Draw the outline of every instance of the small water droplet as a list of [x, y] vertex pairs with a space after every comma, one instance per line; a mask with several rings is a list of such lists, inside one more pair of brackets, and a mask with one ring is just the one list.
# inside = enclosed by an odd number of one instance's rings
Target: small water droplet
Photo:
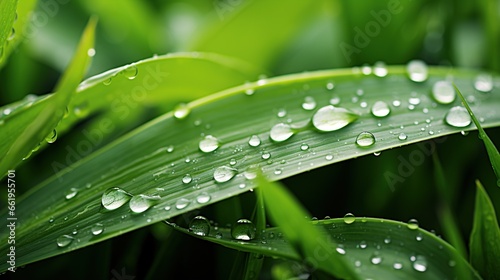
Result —
[[485, 93], [492, 91], [493, 87], [493, 80], [491, 75], [487, 74], [481, 74], [477, 76], [474, 82], [474, 88], [479, 91]]
[[96, 224], [91, 227], [91, 231], [93, 235], [97, 235], [101, 234], [104, 230], [104, 228], [103, 224], [99, 223]]
[[401, 105], [401, 101], [399, 100], [394, 100], [392, 103], [393, 106], [398, 107]]
[[347, 213], [344, 217], [343, 219], [346, 224], [350, 224], [354, 223], [356, 218], [355, 217], [352, 213]]
[[451, 108], [448, 112], [445, 117], [445, 122], [449, 125], [453, 126], [454, 127], [466, 127], [470, 125], [471, 123], [471, 118], [467, 110], [463, 107], [459, 106], [456, 106]]
[[65, 247], [72, 243], [74, 239], [72, 236], [68, 235], [63, 235], [59, 237], [58, 237], [56, 241], [57, 242], [57, 246], [63, 248], [61, 247]]
[[359, 244], [359, 248], [363, 249], [367, 248], [367, 244], [366, 241], [361, 241]]
[[211, 135], [207, 135], [206, 137], [199, 142], [199, 149], [203, 152], [207, 153], [212, 152], [219, 148], [219, 142], [217, 138]]
[[275, 175], [279, 175], [283, 173], [281, 172], [284, 171], [280, 168], [276, 168], [274, 172]]
[[305, 97], [304, 102], [302, 104], [302, 108], [305, 110], [314, 110], [316, 107], [316, 102], [314, 98], [310, 96], [306, 96], [308, 97]]
[[327, 154], [325, 157], [326, 160], [329, 161], [333, 160], [334, 156], [331, 154]]
[[159, 200], [161, 198], [157, 195], [152, 195], [141, 194], [133, 196], [130, 200], [129, 203], [130, 210], [134, 212], [135, 213], [141, 213], [147, 210]]
[[393, 268], [397, 270], [399, 270], [403, 268], [403, 264], [401, 263], [400, 263], [397, 262], [393, 264]]
[[73, 108], [73, 112], [77, 118], [82, 118], [86, 117], [89, 113], [89, 107], [87, 102], [82, 102], [82, 103], [78, 105]]
[[65, 197], [68, 201], [69, 200], [75, 197], [78, 193], [78, 189], [74, 188], [71, 188], [66, 192]]
[[187, 174], [182, 178], [182, 182], [185, 184], [189, 184], [192, 180], [192, 178], [190, 174]]
[[235, 239], [248, 241], [254, 239], [256, 234], [256, 229], [251, 221], [246, 219], [239, 219], [231, 228], [231, 236]]
[[177, 105], [174, 110], [174, 117], [177, 119], [183, 119], [187, 117], [191, 111], [188, 105], [184, 103], [181, 103]]
[[170, 153], [174, 151], [174, 146], [173, 145], [169, 145], [168, 147], [167, 145], [167, 152]]
[[329, 101], [331, 105], [337, 105], [339, 104], [341, 100], [339, 96], [337, 95], [333, 95], [330, 99]]
[[210, 230], [210, 224], [209, 222], [205, 217], [201, 216], [195, 216], [191, 221], [189, 225], [189, 231], [190, 231], [194, 234], [200, 236], [206, 236], [209, 234]]
[[427, 269], [427, 261], [425, 257], [420, 255], [417, 255], [413, 263], [413, 268], [417, 271], [421, 272], [425, 272]]
[[328, 105], [321, 108], [313, 115], [312, 122], [315, 128], [321, 131], [333, 131], [338, 130], [346, 126], [357, 119], [358, 115], [344, 108], [339, 107], [335, 107], [332, 105]]
[[52, 217], [51, 217], [48, 222], [51, 223], [55, 222], [54, 221], [54, 218]]
[[456, 266], [456, 262], [453, 260], [449, 260], [448, 265], [451, 267], [455, 267]]
[[335, 86], [336, 85], [332, 82], [327, 82], [326, 87], [327, 90], [333, 90]]
[[413, 60], [408, 63], [407, 68], [407, 72], [409, 76], [410, 80], [414, 81], [415, 82], [423, 82], [427, 80], [428, 76], [428, 68], [426, 63], [420, 60]]
[[446, 81], [438, 81], [433, 85], [432, 92], [433, 97], [438, 103], [443, 104], [449, 104], [453, 102], [455, 100], [456, 96], [455, 90], [450, 82]]
[[385, 117], [390, 114], [390, 109], [388, 105], [384, 102], [382, 101], [378, 101], [374, 103], [371, 109], [371, 113], [376, 117]]
[[232, 158], [231, 158], [229, 162], [229, 164], [233, 166], [237, 164], [237, 163], [236, 159]]
[[287, 114], [287, 113], [286, 109], [282, 108], [280, 108], [277, 113], [277, 116], [280, 118], [282, 118], [286, 116]]
[[256, 135], [252, 135], [249, 140], [248, 143], [250, 146], [255, 147], [259, 146], [261, 143], [261, 142], [260, 138]]
[[373, 145], [376, 141], [375, 137], [372, 133], [365, 131], [359, 134], [356, 139], [356, 144], [361, 147], [367, 147]]
[[138, 74], [138, 70], [136, 66], [134, 65], [128, 65], [123, 71], [122, 69], [122, 74], [127, 78], [131, 80], [136, 78], [137, 74]]
[[90, 48], [89, 50], [88, 48], [87, 55], [90, 57], [94, 57], [96, 53], [95, 49], [94, 48]]
[[9, 41], [13, 40], [15, 37], [16, 33], [14, 28], [12, 28], [10, 33], [7, 39]]
[[368, 65], [363, 65], [361, 71], [362, 69], [362, 73], [365, 75], [368, 75], [372, 73], [372, 68]]
[[346, 252], [342, 244], [338, 244], [336, 248], [336, 250], [339, 254], [344, 255], [346, 254]]
[[301, 143], [300, 149], [303, 151], [305, 151], [309, 149], [309, 145], [305, 143], [303, 143], [302, 145]]
[[376, 265], [381, 263], [382, 262], [382, 258], [378, 252], [376, 251], [371, 255], [370, 260], [371, 263]]
[[390, 237], [386, 237], [384, 240], [385, 245], [386, 244], [390, 244], [391, 242], [391, 238]]
[[57, 131], [55, 129], [50, 133], [49, 134], [45, 139], [47, 143], [50, 143], [48, 144], [54, 143], [57, 139]]
[[398, 135], [398, 139], [402, 141], [407, 140], [408, 136], [404, 133], [403, 132]]
[[261, 158], [265, 160], [269, 159], [271, 156], [272, 155], [268, 152], [262, 152]]
[[112, 81], [112, 77], [108, 77], [110, 78], [104, 80], [103, 83], [103, 84], [107, 86], [108, 85], [110, 85]]
[[374, 64], [373, 71], [374, 74], [379, 77], [383, 77], [387, 76], [388, 72], [386, 65], [384, 62], [379, 61]]
[[272, 140], [276, 142], [282, 142], [290, 138], [294, 133], [290, 125], [284, 123], [280, 123], [275, 125], [271, 128], [270, 135], [271, 140]]
[[236, 174], [237, 170], [233, 168], [226, 166], [222, 166], [215, 169], [213, 177], [216, 182], [221, 183], [226, 182], [232, 179]]
[[247, 89], [246, 91], [245, 89], [245, 94], [249, 96], [253, 95], [255, 92], [255, 90], [253, 89]]
[[180, 199], [176, 201], [175, 208], [179, 210], [186, 208], [189, 205], [190, 201], [188, 199], [184, 198], [180, 198]]
[[419, 228], [419, 224], [417, 220], [415, 219], [410, 219], [407, 224], [407, 227], [412, 230], [415, 230]]
[[409, 104], [413, 105], [417, 105], [420, 104], [421, 101], [420, 98], [416, 97], [412, 97], [408, 99]]
[[109, 210], [113, 210], [119, 208], [130, 200], [132, 196], [131, 194], [117, 187], [114, 187], [107, 190], [103, 193], [102, 200], [101, 199], [103, 207]]
[[422, 234], [418, 233], [416, 236], [416, 240], [418, 241], [422, 241], [423, 239], [423, 238]]
[[196, 199], [197, 203], [202, 204], [209, 202], [211, 200], [211, 196], [207, 193], [206, 192], [202, 193], [196, 197]]

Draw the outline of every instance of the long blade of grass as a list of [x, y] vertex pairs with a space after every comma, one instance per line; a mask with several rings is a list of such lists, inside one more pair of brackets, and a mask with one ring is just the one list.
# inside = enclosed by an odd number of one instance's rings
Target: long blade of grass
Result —
[[[405, 67], [389, 67], [387, 76], [365, 75], [357, 69], [322, 71], [292, 75], [263, 80], [233, 88], [190, 103], [181, 110], [169, 113], [131, 132], [33, 188], [18, 203], [17, 216], [22, 222], [17, 229], [19, 265], [71, 251], [186, 212], [245, 192], [254, 186], [252, 171], [255, 167], [272, 180], [279, 180], [305, 171], [352, 158], [473, 128], [446, 124], [445, 117], [459, 101], [455, 100], [450, 104], [437, 104], [430, 95], [432, 84], [452, 76], [460, 87], [470, 89], [478, 72], [443, 68], [429, 68], [429, 79], [422, 83], [415, 83], [409, 79]], [[311, 118], [318, 113], [320, 107], [330, 109], [330, 102], [357, 115], [357, 119], [345, 127], [331, 132], [319, 131], [310, 124]], [[142, 195], [155, 194], [150, 200], [146, 199], [146, 207], [137, 210], [130, 202], [113, 211], [104, 210], [101, 201], [104, 191], [118, 187], [140, 199]], [[475, 108], [487, 117], [484, 122], [485, 127], [500, 125], [500, 116], [496, 105], [500, 100], [499, 89], [495, 87], [489, 95], [471, 93], [477, 101]], [[291, 137], [287, 141], [277, 142], [270, 139], [270, 130], [279, 123], [279, 127], [293, 126]], [[56, 246], [56, 239], [67, 234], [77, 225], [80, 230], [76, 241], [61, 247]], [[376, 117], [369, 111], [377, 101], [384, 101], [390, 112], [386, 117]], [[92, 229], [98, 222], [106, 229], [98, 235], [92, 234]], [[395, 182], [405, 174], [394, 174]], [[61, 162], [73, 154], [62, 155]], [[6, 270], [5, 264], [0, 264], [0, 270]], [[0, 218], [7, 216], [4, 211]]]
[[473, 267], [486, 279], [500, 279], [500, 271], [498, 268], [498, 261], [500, 258], [500, 230], [494, 207], [487, 193], [479, 181], [476, 181], [477, 190], [476, 191], [476, 195], [473, 227], [470, 238], [470, 261]]
[[[80, 82], [88, 66], [93, 49], [94, 41], [94, 34], [97, 20], [92, 17], [83, 33], [81, 40], [74, 57], [67, 70], [61, 78], [56, 87], [56, 93], [46, 98], [46, 102], [33, 105], [28, 114], [23, 114], [23, 110], [19, 108], [13, 111], [9, 109], [9, 113], [5, 118], [5, 109], [0, 132], [1, 145], [0, 156], [2, 159], [0, 163], [0, 174], [3, 176], [9, 168], [15, 168], [21, 161], [24, 157], [28, 157], [31, 153], [39, 144], [54, 128], [63, 117], [67, 106], [73, 93]], [[25, 106], [31, 106], [30, 102]]]
[[4, 63], [2, 63], [5, 59], [6, 55], [7, 43], [11, 36], [16, 15], [16, 9], [18, 2], [17, 0], [6, 0], [0, 2], [0, 66]]
[[498, 150], [494, 144], [488, 136], [482, 127], [482, 126], [476, 117], [473, 111], [470, 107], [467, 101], [462, 94], [456, 85], [454, 85], [455, 90], [457, 91], [459, 96], [470, 115], [475, 125], [479, 131], [479, 136], [483, 141], [493, 169], [497, 178], [497, 186], [500, 186], [500, 154]]

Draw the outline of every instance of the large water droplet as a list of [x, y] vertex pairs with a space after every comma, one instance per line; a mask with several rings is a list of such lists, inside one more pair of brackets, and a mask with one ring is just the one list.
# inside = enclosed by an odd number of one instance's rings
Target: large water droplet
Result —
[[176, 201], [175, 208], [179, 210], [186, 208], [189, 205], [190, 201], [188, 199], [184, 198], [180, 198], [180, 199]]
[[357, 119], [358, 115], [344, 108], [336, 107], [332, 105], [328, 105], [321, 108], [313, 115], [312, 122], [315, 128], [321, 131], [334, 131], [342, 128], [346, 126]]
[[246, 219], [240, 219], [232, 226], [231, 231], [231, 235], [234, 239], [241, 240], [246, 240], [246, 241], [254, 239], [256, 234], [256, 229], [251, 221]]
[[219, 142], [217, 138], [211, 135], [207, 135], [204, 139], [199, 142], [199, 149], [203, 152], [208, 153], [216, 150], [219, 146]]
[[78, 189], [75, 188], [71, 188], [66, 192], [65, 197], [68, 200], [74, 198], [78, 193]]
[[182, 182], [185, 184], [189, 184], [192, 180], [192, 176], [190, 174], [186, 174], [182, 179]]
[[290, 138], [294, 133], [290, 125], [284, 123], [280, 123], [275, 125], [271, 128], [270, 135], [271, 140], [278, 142], [281, 142], [286, 140]]
[[410, 79], [411, 80], [415, 82], [422, 82], [428, 79], [428, 68], [426, 64], [426, 63], [420, 60], [413, 60], [408, 63], [407, 67], [407, 71]]
[[195, 216], [191, 221], [189, 225], [189, 229], [193, 234], [201, 236], [206, 236], [209, 234], [210, 228], [210, 224], [208, 220], [205, 217], [201, 216]]
[[48, 134], [45, 139], [47, 143], [52, 144], [50, 143], [54, 143], [57, 139], [57, 131], [54, 129], [50, 134], [49, 132], [49, 136]]
[[130, 199], [129, 206], [131, 210], [135, 213], [141, 213], [147, 210], [159, 200], [161, 198], [157, 195], [152, 195], [140, 194], [134, 196]]
[[410, 219], [407, 224], [407, 227], [412, 230], [415, 230], [419, 228], [419, 224], [417, 220], [415, 219]]
[[261, 142], [260, 138], [256, 135], [252, 135], [249, 140], [248, 143], [250, 146], [255, 147], [259, 146], [261, 143]]
[[111, 210], [117, 209], [126, 203], [131, 199], [132, 195], [129, 193], [117, 187], [114, 187], [107, 190], [103, 193], [102, 200], [102, 204], [106, 209]]
[[134, 65], [128, 65], [123, 71], [122, 69], [122, 74], [126, 77], [131, 80], [136, 78], [137, 74], [138, 74], [138, 70], [136, 66]]
[[456, 106], [451, 108], [448, 112], [445, 117], [445, 122], [449, 125], [456, 127], [466, 127], [470, 125], [471, 123], [471, 118], [467, 110], [463, 107], [459, 106]]
[[382, 262], [382, 258], [378, 252], [376, 251], [375, 251], [370, 258], [370, 261], [371, 263], [376, 265], [381, 263]]
[[236, 169], [226, 166], [222, 166], [215, 169], [213, 177], [214, 177], [215, 181], [221, 183], [226, 182], [232, 179], [235, 175], [237, 171]]
[[63, 235], [59, 237], [58, 237], [56, 241], [58, 247], [65, 247], [72, 243], [72, 241], [75, 239], [72, 236], [68, 235]]
[[177, 105], [174, 110], [174, 117], [177, 119], [182, 119], [186, 118], [189, 114], [190, 113], [190, 109], [188, 105], [184, 103], [180, 103], [182, 104]]
[[356, 144], [361, 147], [367, 147], [373, 145], [376, 141], [375, 137], [372, 133], [365, 131], [359, 134], [356, 139]]
[[427, 269], [427, 261], [425, 257], [420, 255], [417, 255], [413, 263], [413, 268], [417, 271], [421, 272], [425, 272]]
[[487, 74], [481, 74], [477, 76], [474, 83], [474, 88], [479, 91], [485, 93], [490, 92], [493, 88], [493, 80], [491, 75]]
[[385, 117], [390, 113], [390, 109], [388, 105], [384, 102], [382, 101], [378, 101], [374, 103], [371, 109], [372, 114], [376, 117]]
[[356, 218], [355, 217], [352, 213], [347, 213], [344, 217], [344, 221], [346, 224], [350, 224], [354, 223]]
[[432, 92], [433, 98], [439, 103], [444, 104], [448, 104], [452, 103], [455, 99], [456, 95], [455, 90], [450, 82], [446, 81], [438, 81], [433, 85]]
[[302, 104], [302, 108], [306, 110], [312, 110], [316, 108], [316, 102], [314, 98], [310, 96], [306, 96], [308, 97], [305, 97], [304, 102]]
[[211, 197], [208, 193], [204, 192], [205, 193], [202, 193], [196, 197], [196, 199], [197, 203], [202, 204], [206, 203], [210, 201]]
[[387, 76], [388, 72], [386, 65], [384, 62], [379, 61], [374, 64], [373, 71], [374, 74], [379, 77], [383, 77]]
[[91, 227], [91, 231], [93, 235], [97, 235], [101, 234], [104, 230], [104, 228], [103, 224], [99, 223], [96, 224]]

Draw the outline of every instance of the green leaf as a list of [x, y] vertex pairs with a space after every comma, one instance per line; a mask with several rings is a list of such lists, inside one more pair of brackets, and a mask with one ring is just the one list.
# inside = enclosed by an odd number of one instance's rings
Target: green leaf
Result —
[[67, 70], [62, 76], [55, 89], [56, 93], [46, 98], [46, 102], [32, 105], [30, 102], [24, 106], [33, 107], [28, 110], [24, 110], [17, 108], [8, 108], [9, 114], [6, 115], [4, 110], [4, 116], [1, 120], [2, 126], [0, 133], [1, 144], [0, 153], [2, 160], [0, 163], [0, 174], [5, 175], [8, 169], [16, 167], [24, 157], [28, 157], [39, 144], [54, 128], [62, 118], [72, 95], [81, 80], [90, 61], [89, 51], [93, 48], [96, 20], [91, 18], [85, 30], [75, 55]]
[[[77, 249], [239, 194], [255, 186], [250, 171], [256, 168], [273, 181], [333, 163], [412, 143], [473, 129], [473, 127], [457, 127], [446, 124], [444, 118], [452, 106], [460, 104], [458, 100], [446, 105], [435, 103], [430, 94], [433, 83], [452, 77], [461, 88], [471, 89], [477, 72], [444, 68], [429, 68], [429, 77], [423, 84], [410, 81], [405, 67], [389, 67], [387, 76], [364, 75], [358, 68], [297, 74], [262, 80], [226, 90], [189, 103], [185, 108], [176, 112], [177, 116], [188, 113], [181, 118], [175, 118], [172, 111], [129, 133], [72, 165], [30, 190], [17, 204], [18, 219], [23, 221], [16, 230], [18, 256], [17, 261], [21, 265]], [[128, 203], [113, 211], [104, 210], [100, 202], [104, 192], [112, 187], [118, 187], [139, 198], [141, 194], [153, 195], [150, 208], [142, 213], [132, 213]], [[332, 98], [334, 102], [340, 101], [335, 110], [343, 117], [354, 112], [359, 118], [341, 129], [330, 132], [317, 131], [309, 122], [319, 109], [329, 105]], [[474, 108], [487, 116], [484, 127], [500, 126], [500, 114], [497, 109], [500, 97], [495, 87], [490, 95], [471, 93], [477, 101]], [[98, 131], [90, 131], [87, 138], [64, 150], [68, 152], [50, 164], [55, 170], [79, 155], [83, 148], [90, 146]], [[269, 137], [271, 128], [280, 123], [288, 123], [288, 118], [295, 134], [283, 142], [272, 141]], [[79, 229], [78, 240], [64, 247], [56, 247], [57, 237], [69, 234], [77, 225]], [[391, 108], [387, 117], [374, 117], [369, 111], [376, 101], [383, 101]], [[218, 148], [213, 152], [201, 152], [199, 144], [208, 134], [218, 139]], [[376, 140], [371, 146], [356, 145], [357, 136], [364, 131], [372, 133]], [[404, 174], [392, 174], [387, 183], [395, 184], [405, 179]], [[93, 235], [90, 230], [99, 222], [105, 229], [100, 235]], [[185, 184], [182, 179], [187, 173], [194, 179]], [[5, 248], [5, 235], [0, 235], [0, 247]], [[259, 138], [258, 144], [248, 142], [254, 135]], [[315, 110], [305, 110], [311, 106], [314, 98]], [[6, 264], [0, 264], [0, 270], [6, 270]], [[365, 145], [369, 139], [365, 138], [360, 142]], [[7, 217], [4, 211], [0, 218]]]
[[6, 53], [7, 46], [6, 45], [10, 38], [12, 33], [13, 27], [14, 22], [16, 15], [17, 0], [4, 0], [0, 2], [0, 67], [7, 56]]
[[454, 85], [455, 89], [460, 97], [465, 107], [469, 113], [475, 125], [479, 131], [479, 136], [483, 141], [491, 163], [494, 171], [497, 178], [497, 186], [500, 186], [500, 154], [498, 150], [486, 133], [470, 107], [467, 101], [462, 94], [456, 85]]
[[[315, 252], [314, 257], [308, 260], [314, 264], [332, 255], [343, 259], [343, 263], [356, 273], [357, 277], [364, 279], [368, 278], [379, 279], [455, 279], [481, 279], [470, 265], [454, 248], [437, 236], [423, 229], [413, 227], [405, 223], [385, 219], [369, 218], [355, 218], [353, 223], [348, 224], [341, 218], [309, 222], [314, 230], [328, 233], [327, 244], [322, 243], [306, 249]], [[260, 237], [249, 241], [236, 240], [231, 237], [230, 229], [220, 227], [216, 230], [211, 230], [211, 235], [203, 237], [197, 236], [196, 237], [234, 249], [248, 252], [259, 253], [269, 256], [301, 261], [302, 257], [296, 252], [293, 242], [287, 237], [285, 229], [279, 227], [266, 229]], [[178, 226], [173, 227], [179, 231], [196, 236], [185, 229]], [[329, 267], [318, 267], [328, 272]], [[309, 234], [303, 238], [310, 238]]]
[[[259, 175], [257, 183], [263, 194], [265, 204], [269, 210], [269, 214], [276, 225], [281, 228], [287, 240], [299, 256], [315, 269], [318, 268], [323, 270], [336, 277], [347, 279], [361, 279], [355, 272], [353, 267], [347, 264], [347, 260], [341, 256], [342, 253], [337, 254], [332, 248], [326, 251], [326, 256], [319, 258], [318, 249], [323, 248], [327, 248], [332, 245], [328, 241], [326, 233], [321, 229], [313, 226], [303, 218], [309, 215], [302, 207], [298, 201], [284, 188], [280, 184], [269, 182]], [[332, 246], [338, 246], [334, 242]], [[337, 247], [342, 249], [344, 247]]]
[[486, 279], [499, 279], [500, 275], [500, 271], [498, 268], [498, 261], [500, 257], [500, 230], [494, 207], [487, 193], [479, 181], [476, 181], [477, 188], [476, 193], [473, 227], [470, 238], [470, 261], [473, 267]]

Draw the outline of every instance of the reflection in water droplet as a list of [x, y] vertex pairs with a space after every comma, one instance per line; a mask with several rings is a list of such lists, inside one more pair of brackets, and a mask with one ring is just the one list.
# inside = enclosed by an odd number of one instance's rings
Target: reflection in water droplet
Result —
[[186, 208], [188, 206], [190, 202], [188, 199], [184, 198], [180, 198], [179, 201], [178, 199], [175, 205], [175, 208], [179, 210]]
[[209, 234], [210, 228], [210, 224], [208, 220], [205, 217], [201, 216], [195, 216], [191, 221], [189, 225], [189, 231], [190, 231], [194, 234], [200, 236], [206, 236]]
[[485, 93], [492, 91], [493, 87], [493, 80], [491, 75], [487, 74], [481, 74], [477, 76], [474, 83], [474, 88], [479, 91]]
[[215, 169], [213, 177], [216, 182], [221, 183], [226, 182], [232, 179], [236, 174], [237, 170], [233, 168], [226, 166], [222, 166]]
[[455, 90], [450, 82], [446, 81], [438, 81], [433, 85], [432, 92], [433, 97], [438, 103], [443, 104], [448, 104], [452, 103], [455, 99], [456, 95]]
[[93, 235], [97, 235], [101, 234], [104, 230], [104, 228], [103, 224], [99, 223], [96, 224], [91, 227], [91, 231]]
[[407, 67], [407, 71], [410, 79], [411, 80], [415, 82], [422, 82], [428, 79], [428, 68], [426, 64], [426, 63], [420, 60], [413, 60], [408, 63]]
[[385, 117], [390, 113], [390, 109], [388, 105], [384, 102], [382, 101], [378, 101], [374, 103], [371, 109], [371, 113], [376, 117]]
[[50, 143], [48, 144], [54, 143], [57, 139], [57, 131], [55, 129], [50, 133], [49, 134], [45, 139], [47, 143]]
[[266, 160], [270, 158], [271, 156], [272, 155], [268, 152], [262, 152], [261, 158]]
[[256, 234], [256, 229], [251, 221], [246, 219], [239, 219], [231, 228], [231, 236], [235, 239], [248, 241], [254, 239]]
[[413, 268], [417, 271], [421, 272], [425, 272], [427, 269], [427, 261], [425, 257], [420, 255], [417, 255], [413, 263]]
[[313, 116], [312, 122], [315, 128], [321, 131], [333, 131], [338, 130], [346, 126], [350, 123], [356, 120], [360, 116], [344, 108], [336, 107], [332, 105], [327, 105], [327, 106], [320, 108]]
[[74, 188], [71, 188], [66, 192], [65, 197], [68, 201], [69, 200], [75, 197], [78, 193], [78, 189]]
[[419, 224], [417, 220], [415, 219], [410, 219], [407, 224], [407, 227], [412, 230], [415, 230], [419, 228]]
[[114, 187], [107, 190], [103, 193], [102, 200], [102, 206], [109, 210], [113, 210], [119, 208], [130, 200], [132, 196], [131, 194], [119, 188], [115, 187]]
[[177, 105], [174, 110], [174, 117], [177, 119], [182, 119], [186, 118], [189, 114], [190, 113], [190, 109], [188, 105], [184, 103], [180, 103], [182, 104]]
[[202, 193], [196, 197], [196, 202], [200, 204], [203, 204], [209, 202], [211, 200], [211, 196], [207, 193], [206, 192]]
[[459, 106], [456, 106], [451, 108], [448, 112], [445, 117], [445, 122], [449, 125], [455, 127], [466, 127], [470, 125], [471, 123], [471, 118], [467, 110], [463, 107]]
[[306, 96], [308, 97], [305, 97], [304, 102], [302, 104], [302, 108], [305, 110], [312, 110], [316, 108], [316, 102], [314, 98], [310, 96]]
[[190, 174], [187, 174], [182, 178], [182, 182], [185, 184], [189, 184], [192, 180], [192, 178]]
[[294, 133], [290, 125], [284, 123], [280, 123], [275, 125], [271, 128], [270, 135], [271, 140], [275, 141], [276, 142], [282, 142], [290, 138]]
[[305, 151], [309, 149], [309, 145], [305, 143], [303, 143], [302, 145], [301, 143], [300, 149], [303, 151]]
[[206, 137], [199, 142], [199, 149], [203, 152], [208, 153], [214, 151], [218, 148], [219, 148], [219, 142], [217, 138], [211, 135], [207, 135]]
[[65, 247], [72, 243], [72, 241], [75, 239], [72, 236], [68, 235], [63, 235], [59, 237], [58, 237], [56, 242], [57, 242], [58, 247]]
[[127, 78], [131, 80], [136, 78], [137, 74], [138, 74], [138, 70], [136, 66], [134, 65], [128, 65], [123, 71], [122, 69], [122, 74]]
[[375, 137], [372, 133], [365, 131], [359, 134], [356, 139], [356, 144], [361, 147], [367, 147], [373, 145], [376, 141]]
[[382, 262], [382, 258], [378, 252], [376, 251], [375, 251], [370, 258], [370, 261], [371, 263], [376, 265], [381, 263]]
[[407, 140], [408, 136], [404, 133], [400, 133], [398, 136], [398, 139], [402, 141], [405, 140]]
[[252, 135], [249, 140], [248, 143], [250, 146], [255, 147], [259, 146], [261, 143], [261, 142], [260, 138], [256, 135]]
[[347, 213], [344, 217], [344, 221], [346, 224], [350, 224], [354, 223], [356, 218], [355, 217], [352, 213]]

